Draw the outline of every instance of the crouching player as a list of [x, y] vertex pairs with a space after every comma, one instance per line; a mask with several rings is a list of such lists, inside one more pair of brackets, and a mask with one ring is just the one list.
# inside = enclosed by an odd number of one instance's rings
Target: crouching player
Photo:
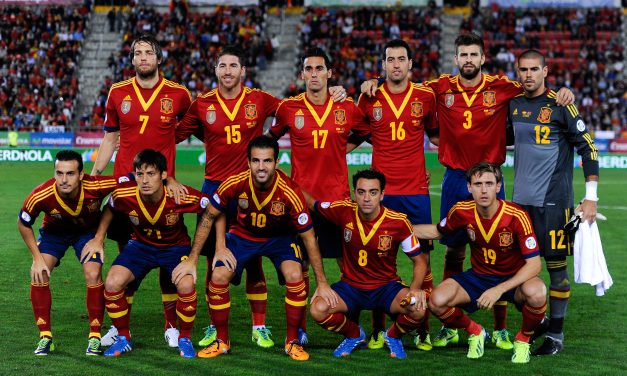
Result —
[[204, 213], [194, 239], [192, 253], [197, 254], [209, 235], [212, 224], [228, 207], [230, 201], [237, 200], [237, 219], [231, 226], [228, 234], [216, 233], [216, 251], [212, 265], [213, 271], [209, 287], [209, 298], [210, 314], [217, 331], [217, 339], [206, 348], [198, 353], [198, 357], [213, 358], [230, 352], [228, 321], [231, 303], [229, 289], [229, 282], [238, 283], [244, 267], [250, 259], [260, 256], [268, 256], [284, 277], [286, 286], [285, 303], [287, 330], [284, 352], [293, 359], [300, 361], [308, 360], [309, 356], [298, 339], [298, 328], [305, 311], [308, 296], [302, 272], [302, 255], [296, 239], [297, 232], [303, 241], [318, 284], [319, 294], [331, 304], [336, 304], [337, 297], [328, 285], [324, 274], [319, 250], [309, 213], [300, 189], [285, 173], [277, 170], [279, 148], [276, 140], [263, 136], [251, 140], [247, 148], [249, 170], [225, 179], [211, 197], [211, 204]]
[[[30, 296], [35, 319], [40, 332], [40, 339], [34, 355], [43, 356], [54, 350], [52, 336], [50, 315], [52, 299], [49, 283], [53, 269], [58, 265], [69, 247], [73, 245], [76, 257], [81, 261], [87, 287], [86, 298], [90, 330], [86, 355], [101, 355], [101, 328], [104, 314], [103, 283], [101, 275], [102, 259], [100, 255], [86, 256], [84, 246], [94, 236], [101, 213], [100, 208], [102, 200], [116, 187], [116, 179], [109, 177], [98, 177], [83, 174], [83, 161], [81, 155], [72, 150], [61, 150], [55, 157], [55, 167], [54, 178], [46, 181], [34, 189], [26, 200], [21, 210], [18, 223], [18, 229], [33, 258], [31, 269], [31, 283]], [[35, 238], [32, 226], [40, 212], [45, 213], [38, 242]]]
[[453, 206], [446, 217], [437, 225], [414, 225], [415, 234], [422, 239], [437, 239], [458, 229], [465, 229], [470, 240], [471, 250], [471, 269], [445, 280], [434, 290], [429, 299], [429, 309], [449, 328], [463, 328], [469, 333], [467, 358], [480, 358], [484, 352], [484, 343], [487, 336], [485, 329], [462, 312], [462, 308], [470, 313], [480, 309], [492, 309], [497, 301], [506, 300], [515, 304], [522, 312], [522, 328], [515, 336], [512, 363], [528, 363], [530, 356], [529, 340], [546, 312], [546, 287], [538, 275], [541, 269], [540, 255], [535, 234], [528, 214], [515, 204], [496, 198], [501, 187], [502, 173], [498, 166], [483, 162], [475, 165], [467, 171], [467, 187], [474, 200], [462, 201]]
[[202, 213], [210, 199], [197, 190], [187, 186], [188, 193], [182, 196], [179, 205], [164, 189], [164, 180], [167, 176], [167, 164], [164, 155], [152, 149], [145, 149], [138, 153], [133, 162], [136, 177], [136, 181], [123, 183], [114, 190], [95, 237], [86, 247], [89, 254], [103, 254], [103, 243], [106, 231], [113, 217], [112, 209], [129, 217], [133, 231], [131, 239], [117, 257], [107, 275], [104, 294], [107, 312], [119, 334], [114, 343], [104, 352], [104, 356], [117, 356], [132, 350], [129, 328], [129, 308], [124, 292], [127, 285], [133, 281], [141, 282], [149, 271], [156, 268], [165, 268], [172, 276], [172, 281], [177, 289], [176, 311], [178, 318], [180, 333], [178, 344], [180, 356], [189, 358], [197, 356], [190, 339], [196, 313], [197, 303], [195, 286], [197, 254], [190, 254], [190, 240], [183, 218], [182, 213]]
[[[361, 310], [381, 310], [392, 316], [395, 320], [384, 336], [385, 342], [390, 350], [390, 356], [400, 359], [407, 358], [401, 339], [403, 334], [418, 328], [425, 315], [426, 305], [426, 294], [420, 288], [427, 270], [427, 260], [420, 250], [420, 244], [413, 234], [412, 226], [405, 215], [386, 208], [381, 205], [385, 187], [385, 177], [382, 173], [372, 170], [363, 170], [353, 176], [355, 202], [347, 200], [331, 202], [314, 202], [309, 198], [310, 205], [325, 218], [342, 228], [343, 236], [342, 280], [332, 285], [332, 289], [339, 295], [338, 303], [333, 305], [315, 294], [311, 306], [311, 314], [315, 321], [325, 329], [343, 334], [345, 338], [332, 354], [337, 357], [350, 355], [353, 350], [366, 345], [366, 337], [363, 330], [352, 318], [358, 318]], [[409, 288], [401, 282], [396, 269], [397, 251], [400, 245], [404, 253], [411, 258], [413, 265], [413, 278]]]

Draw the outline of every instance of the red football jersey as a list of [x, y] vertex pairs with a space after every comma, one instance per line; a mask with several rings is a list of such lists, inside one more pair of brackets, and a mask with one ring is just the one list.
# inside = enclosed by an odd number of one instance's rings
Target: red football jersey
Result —
[[240, 96], [234, 99], [225, 99], [221, 97], [217, 88], [196, 98], [176, 129], [176, 141], [179, 142], [186, 139], [199, 128], [203, 128], [206, 155], [205, 178], [209, 180], [223, 181], [228, 177], [248, 169], [246, 154], [247, 144], [254, 138], [262, 135], [265, 119], [270, 116], [274, 116], [279, 100], [270, 94], [261, 90], [243, 87]]
[[396, 262], [399, 245], [405, 254], [411, 257], [421, 254], [419, 241], [413, 234], [413, 228], [406, 215], [383, 207], [378, 217], [369, 222], [359, 218], [357, 204], [349, 200], [330, 202], [316, 202], [316, 210], [327, 219], [343, 229], [343, 239], [342, 280], [352, 286], [361, 289], [376, 289], [392, 281], [401, 280], [397, 273]]
[[269, 131], [277, 138], [289, 131], [292, 151], [291, 158], [292, 166], [291, 175], [293, 180], [303, 189], [318, 199], [331, 201], [350, 197], [350, 193], [348, 181], [348, 170], [346, 160], [346, 147], [348, 138], [351, 131], [361, 135], [368, 134], [368, 127], [363, 113], [358, 109], [350, 98], [343, 102], [334, 103], [329, 96], [326, 103], [320, 106], [313, 104], [306, 98], [306, 93], [283, 100], [277, 109], [275, 122]]
[[40, 212], [44, 213], [42, 228], [55, 232], [72, 233], [82, 233], [96, 230], [100, 221], [101, 207], [102, 200], [116, 188], [116, 181], [113, 177], [101, 176], [92, 176], [85, 174], [82, 181], [79, 194], [73, 199], [64, 199], [58, 194], [55, 179], [50, 179], [40, 185], [33, 190], [25, 201], [20, 213], [20, 220], [27, 226], [32, 226]]
[[[420, 84], [410, 83], [405, 91], [397, 94], [390, 93], [386, 82], [376, 93], [372, 98], [362, 94], [359, 100], [358, 106], [369, 119], [373, 151], [372, 168], [385, 173], [387, 183], [385, 188], [386, 194], [401, 195], [429, 194], [426, 178], [426, 174], [424, 150], [424, 137], [425, 129], [438, 129], [435, 120], [436, 100], [433, 90]], [[411, 178], [408, 178], [408, 171], [411, 171]]]
[[444, 234], [460, 229], [465, 228], [470, 239], [471, 251], [471, 265], [474, 271], [480, 274], [506, 276], [515, 274], [525, 263], [525, 259], [539, 255], [539, 249], [535, 233], [528, 214], [516, 204], [499, 199], [499, 208], [492, 219], [485, 219], [480, 217], [476, 210], [476, 203], [472, 200], [459, 202], [451, 208], [446, 218], [437, 225], [439, 231]]
[[104, 128], [106, 132], [120, 131], [120, 145], [116, 155], [113, 174], [117, 177], [122, 176], [134, 171], [132, 163], [135, 156], [138, 152], [146, 148], [151, 148], [160, 152], [166, 157], [168, 166], [168, 175], [174, 177], [175, 165], [175, 131], [177, 120], [183, 117], [191, 102], [191, 95], [185, 87], [163, 78], [151, 89], [143, 89], [136, 82], [135, 77], [124, 81], [118, 82], [111, 87], [107, 100]]
[[230, 200], [237, 200], [238, 209], [236, 221], [232, 223], [229, 232], [251, 241], [261, 242], [273, 237], [282, 236], [305, 232], [312, 227], [311, 219], [302, 193], [296, 184], [282, 171], [277, 170], [275, 175], [274, 182], [268, 191], [261, 191], [254, 186], [250, 170], [228, 177], [218, 188], [211, 198], [212, 205], [220, 210], [225, 211]]
[[109, 201], [109, 205], [112, 209], [128, 216], [132, 225], [133, 231], [131, 238], [156, 247], [190, 246], [190, 238], [183, 220], [183, 213], [202, 213], [209, 202], [209, 197], [192, 187], [186, 186], [189, 193], [183, 196], [180, 204], [176, 204], [174, 198], [165, 193], [162, 199], [157, 203], [148, 203], [143, 200], [136, 182], [124, 182], [115, 189]]
[[505, 161], [506, 143], [506, 126], [509, 101], [517, 95], [522, 93], [523, 89], [518, 82], [511, 81], [505, 76], [500, 76], [482, 74], [482, 79], [479, 85], [475, 87], [463, 87], [459, 82], [459, 75], [453, 76], [444, 74], [435, 80], [424, 83], [435, 91], [437, 102], [437, 116], [440, 129], [439, 133], [440, 141], [438, 155], [440, 163], [449, 168], [467, 170], [475, 164], [484, 161], [500, 165]]

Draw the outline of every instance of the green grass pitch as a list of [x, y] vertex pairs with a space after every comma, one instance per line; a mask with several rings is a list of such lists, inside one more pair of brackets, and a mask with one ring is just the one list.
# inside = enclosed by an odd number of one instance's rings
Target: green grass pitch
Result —
[[[34, 322], [29, 299], [29, 270], [31, 258], [17, 231], [16, 224], [18, 211], [30, 190], [53, 174], [52, 163], [1, 163], [0, 168], [3, 183], [0, 187], [0, 249], [2, 256], [0, 263], [0, 355], [0, 375], [36, 375], [47, 374], [70, 375], [119, 375], [125, 373], [136, 375], [208, 374], [243, 375], [309, 374], [322, 375], [428, 374], [457, 375], [614, 375], [627, 374], [627, 314], [625, 286], [626, 269], [625, 246], [627, 238], [623, 219], [627, 218], [627, 175], [621, 170], [601, 170], [599, 211], [607, 216], [608, 220], [599, 224], [607, 261], [615, 284], [604, 297], [596, 297], [592, 286], [574, 284], [565, 327], [565, 350], [556, 357], [533, 358], [528, 365], [518, 366], [510, 363], [510, 353], [487, 344], [484, 357], [477, 361], [467, 360], [465, 346], [420, 352], [405, 341], [409, 359], [402, 362], [388, 357], [387, 350], [359, 350], [347, 359], [333, 359], [331, 352], [341, 339], [338, 335], [323, 331], [309, 320], [311, 361], [303, 363], [294, 362], [284, 355], [281, 344], [285, 335], [283, 291], [269, 262], [264, 263], [269, 286], [268, 323], [272, 328], [276, 345], [271, 349], [257, 348], [250, 340], [250, 313], [243, 286], [233, 288], [231, 294], [233, 301], [230, 322], [233, 354], [212, 360], [179, 358], [176, 350], [167, 347], [163, 338], [163, 318], [156, 273], [149, 274], [135, 298], [131, 326], [135, 347], [132, 353], [113, 359], [88, 357], [84, 355], [88, 325], [84, 300], [85, 290], [80, 267], [70, 251], [52, 275], [53, 306], [52, 311], [53, 331], [57, 349], [51, 356], [38, 358], [32, 354], [37, 342], [38, 333]], [[202, 336], [202, 328], [208, 324], [203, 284], [206, 266], [203, 258], [199, 266], [199, 307], [193, 339], [196, 343]], [[202, 168], [198, 166], [178, 166], [178, 178], [185, 183], [200, 188], [202, 181]], [[432, 169], [432, 207], [434, 219], [438, 218], [440, 183], [443, 169]], [[432, 259], [435, 283], [441, 282], [443, 248], [437, 244]], [[509, 327], [512, 334], [519, 330], [520, 314], [510, 304], [508, 314]], [[338, 269], [334, 261], [328, 260], [325, 265], [330, 281], [339, 280]], [[479, 312], [473, 317], [488, 328], [493, 325], [490, 312]], [[403, 256], [399, 256], [400, 275], [410, 277], [410, 262]], [[117, 252], [112, 242], [107, 244], [105, 274]], [[583, 196], [581, 170], [575, 170], [576, 199]], [[370, 327], [369, 314], [364, 314], [361, 321], [367, 332]], [[431, 329], [432, 337], [440, 325], [432, 317]], [[187, 223], [191, 233], [194, 229], [195, 219], [189, 216]], [[512, 170], [506, 169], [506, 182], [512, 183]], [[570, 260], [570, 277], [574, 279]], [[541, 276], [547, 281], [547, 275], [544, 271]]]

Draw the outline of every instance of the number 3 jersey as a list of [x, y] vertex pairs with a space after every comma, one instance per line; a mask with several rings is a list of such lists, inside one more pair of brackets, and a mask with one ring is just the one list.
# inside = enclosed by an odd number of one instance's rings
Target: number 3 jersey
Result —
[[369, 222], [359, 217], [357, 204], [353, 201], [345, 200], [332, 202], [316, 202], [316, 211], [343, 230], [343, 251], [341, 280], [356, 288], [365, 289], [375, 289], [393, 281], [402, 279], [397, 274], [396, 262], [399, 245], [404, 253], [411, 258], [421, 254], [420, 244], [413, 234], [413, 229], [405, 214], [399, 213], [381, 206], [381, 210], [378, 216]]
[[157, 203], [150, 203], [143, 200], [136, 182], [126, 182], [120, 184], [113, 192], [108, 205], [114, 210], [128, 216], [132, 226], [133, 232], [130, 238], [157, 247], [190, 246], [190, 238], [183, 220], [183, 213], [202, 213], [210, 201], [208, 196], [187, 185], [188, 194], [183, 195], [180, 204], [176, 204], [174, 198], [168, 195], [165, 189], [163, 197]]
[[211, 197], [211, 204], [225, 213], [230, 200], [237, 200], [237, 218], [231, 225], [229, 232], [248, 240], [258, 242], [264, 242], [273, 237], [290, 235], [307, 231], [312, 227], [311, 219], [302, 193], [296, 184], [282, 171], [275, 170], [274, 181], [268, 189], [263, 191], [254, 186], [250, 170], [232, 176], [223, 181]]
[[175, 165], [175, 130], [177, 119], [181, 119], [191, 104], [191, 95], [185, 87], [161, 77], [153, 88], [145, 89], [138, 85], [135, 78], [116, 83], [112, 86], [107, 99], [105, 124], [104, 128], [105, 132], [120, 132], [120, 143], [116, 156], [114, 167], [114, 174], [117, 178], [133, 171], [133, 159], [138, 152], [146, 148], [150, 148], [159, 151], [166, 157], [168, 169], [168, 176], [174, 177]]
[[528, 98], [523, 95], [514, 98], [510, 103], [510, 124], [513, 128], [515, 136], [515, 173], [513, 201], [522, 205], [530, 205], [540, 207], [552, 205], [562, 208], [569, 208], [573, 206], [573, 171], [574, 149], [581, 155], [584, 175], [599, 175], [598, 151], [590, 134], [576, 107], [572, 104], [565, 107], [556, 105], [556, 93], [550, 89], [535, 98]]
[[470, 240], [471, 252], [471, 267], [477, 274], [505, 276], [514, 275], [525, 263], [525, 259], [540, 255], [536, 237], [531, 222], [527, 213], [517, 205], [503, 200], [498, 200], [499, 207], [492, 219], [481, 218], [476, 209], [476, 203], [472, 200], [459, 202], [451, 208], [446, 218], [437, 225], [438, 231], [444, 235], [460, 229], [465, 229]]

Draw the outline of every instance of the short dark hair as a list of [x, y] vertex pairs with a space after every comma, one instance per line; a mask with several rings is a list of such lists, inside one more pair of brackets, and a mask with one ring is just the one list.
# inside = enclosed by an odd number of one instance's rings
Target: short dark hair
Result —
[[138, 153], [135, 157], [133, 161], [133, 166], [134, 170], [140, 169], [144, 165], [148, 166], [152, 166], [156, 168], [159, 172], [167, 172], [167, 161], [165, 156], [160, 152], [153, 149], [144, 149]]
[[76, 161], [78, 164], [78, 171], [81, 172], [83, 171], [83, 159], [81, 155], [77, 152], [73, 150], [61, 150], [56, 154], [55, 158], [55, 162], [58, 161]]
[[492, 173], [495, 175], [496, 181], [499, 184], [502, 180], [502, 173], [501, 169], [498, 165], [487, 162], [479, 162], [471, 167], [466, 173], [466, 181], [470, 184], [473, 176], [477, 175], [481, 176], [485, 173]]
[[302, 65], [302, 69], [304, 69], [305, 61], [307, 58], [312, 57], [321, 57], [323, 58], [325, 63], [325, 67], [328, 69], [332, 69], [332, 65], [330, 59], [324, 50], [318, 47], [312, 47], [308, 49], [307, 49], [301, 61]]
[[159, 42], [153, 35], [149, 34], [143, 34], [135, 39], [132, 43], [130, 49], [130, 58], [132, 62], [134, 55], [134, 51], [136, 44], [142, 42], [151, 45], [159, 61], [163, 60], [163, 54], [162, 49]]
[[386, 44], [383, 49], [383, 58], [385, 61], [386, 57], [386, 50], [389, 48], [405, 48], [407, 53], [407, 57], [412, 60], [412, 54], [411, 49], [408, 43], [401, 39], [395, 39], [386, 43]]
[[[237, 46], [233, 45], [228, 45], [221, 49], [217, 56], [218, 60], [223, 56], [228, 55], [236, 56], [239, 59], [240, 65], [245, 66], [246, 64], [246, 55], [243, 49]], [[217, 62], [216, 60], [216, 64], [217, 66]]]
[[353, 175], [353, 189], [356, 189], [356, 186], [359, 179], [378, 180], [380, 184], [381, 191], [384, 191], [386, 183], [386, 179], [384, 174], [378, 170], [370, 169], [361, 170]]
[[271, 137], [265, 136], [259, 136], [252, 139], [249, 143], [247, 147], [247, 157], [250, 162], [252, 155], [252, 148], [263, 149], [273, 149], [274, 155], [274, 159], [277, 160], [279, 153], [279, 146], [277, 140]]
[[459, 46], [464, 46], [479, 45], [481, 54], [484, 54], [484, 42], [482, 38], [478, 35], [469, 31], [468, 33], [463, 33], [458, 36], [455, 41], [455, 53], [457, 56]]
[[517, 60], [517, 64], [519, 64], [521, 59], [539, 59], [541, 63], [541, 66], [544, 67], [545, 65], [545, 58], [543, 54], [539, 51], [535, 49], [529, 49], [524, 51], [519, 55]]

